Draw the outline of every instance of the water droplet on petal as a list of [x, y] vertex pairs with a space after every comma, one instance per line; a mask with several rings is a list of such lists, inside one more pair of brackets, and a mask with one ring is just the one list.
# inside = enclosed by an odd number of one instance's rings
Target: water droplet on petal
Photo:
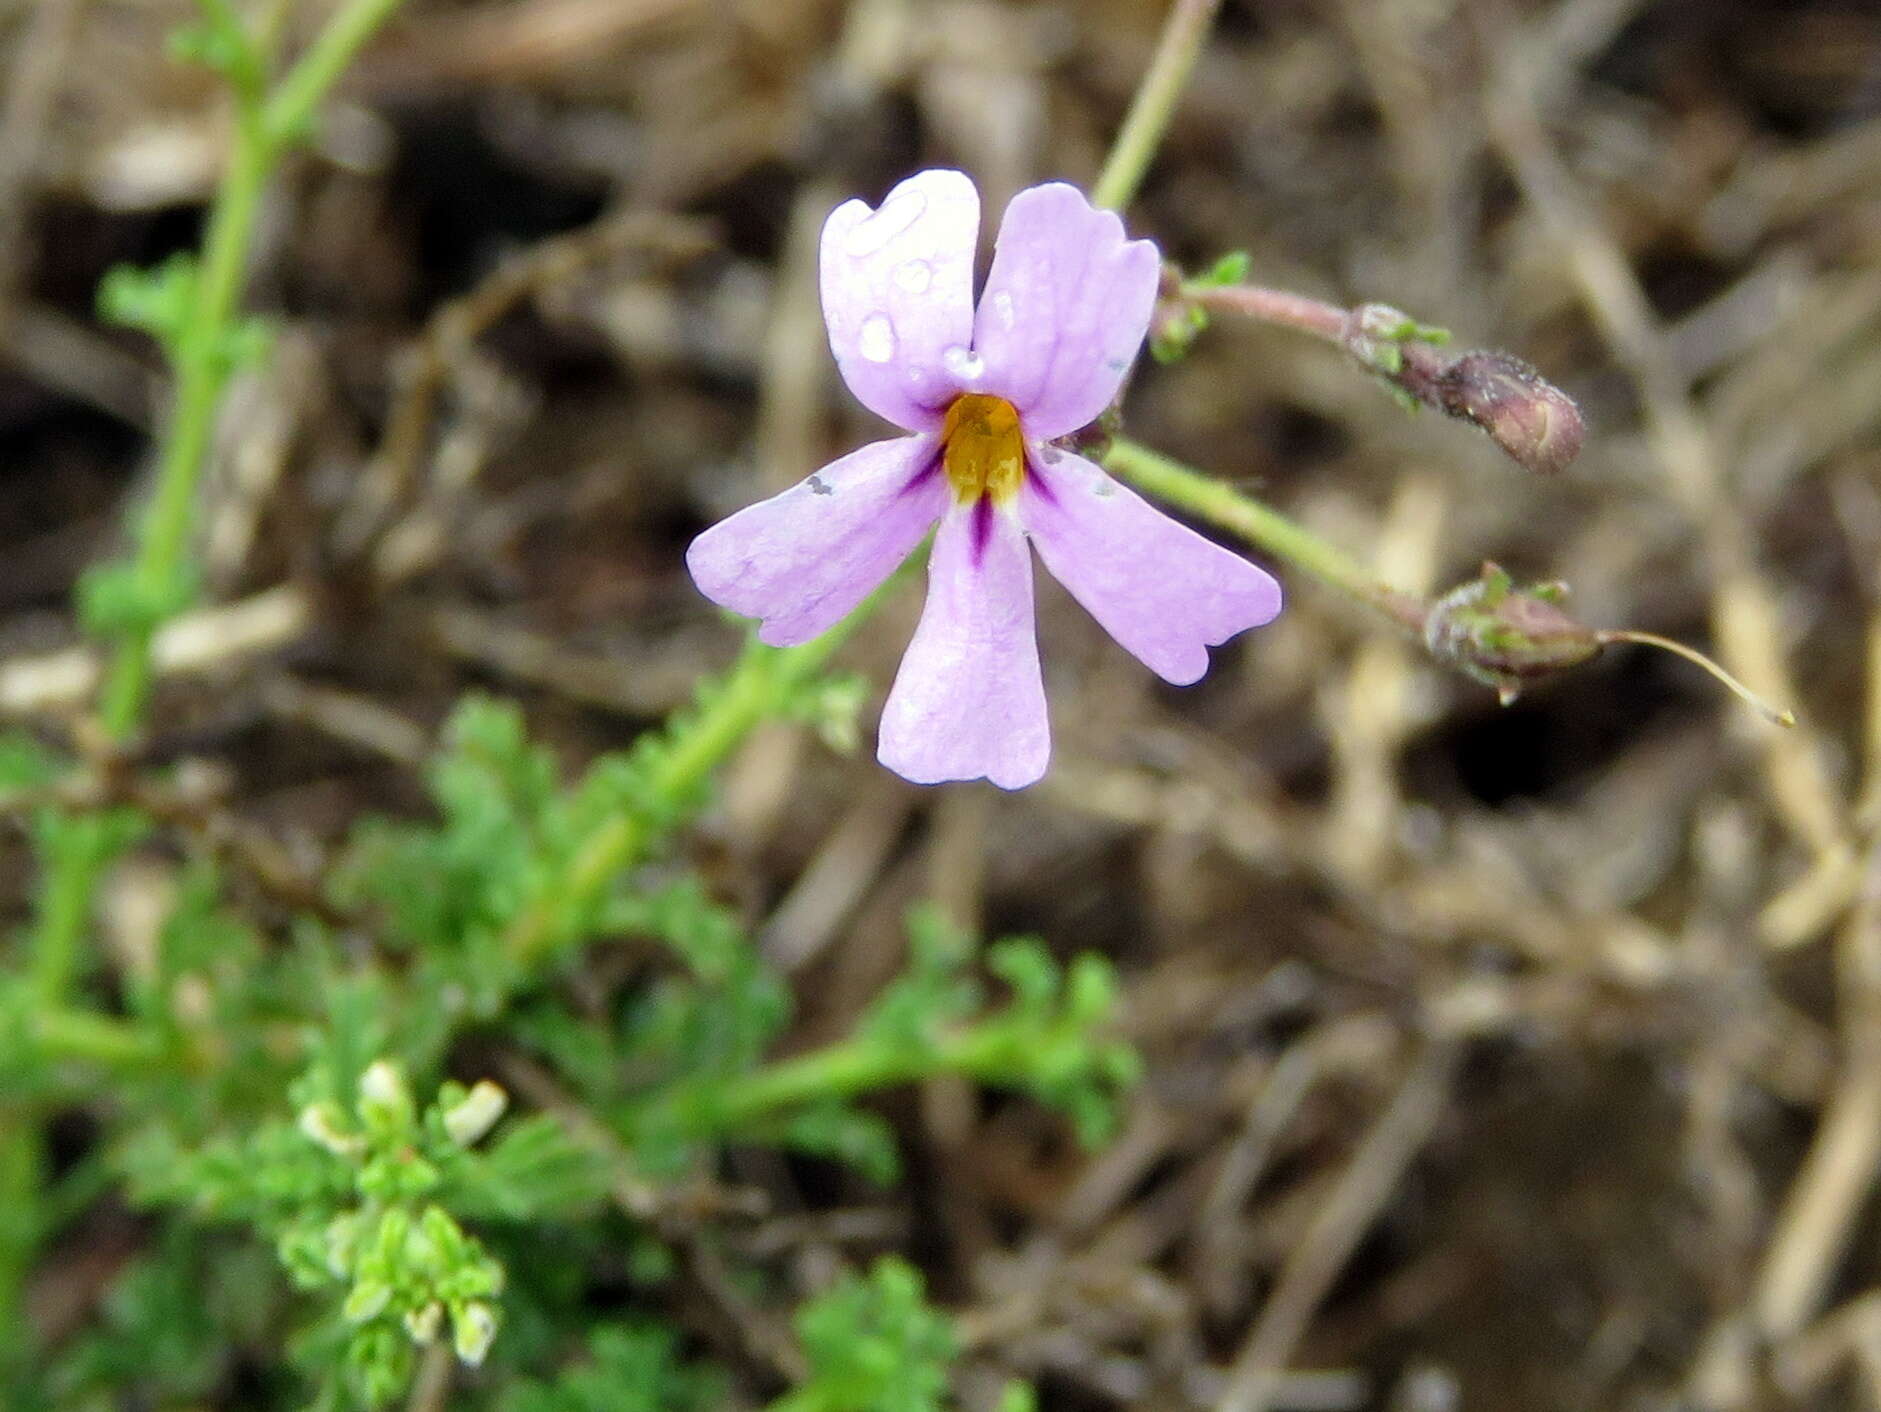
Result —
[[982, 357], [964, 345], [951, 345], [942, 352], [942, 363], [946, 370], [957, 380], [963, 384], [972, 384], [984, 375], [985, 365]]
[[893, 280], [899, 288], [911, 294], [921, 294], [929, 288], [932, 280], [932, 270], [928, 263], [922, 260], [911, 260], [896, 267], [893, 274]]
[[865, 360], [880, 364], [887, 363], [893, 358], [897, 347], [897, 340], [893, 324], [886, 314], [876, 313], [865, 319], [859, 330], [858, 351]]
[[1010, 329], [1014, 326], [1016, 317], [1013, 299], [1008, 291], [1000, 290], [993, 293], [991, 297], [991, 307], [995, 319], [1001, 328]]
[[875, 253], [912, 226], [926, 209], [927, 199], [920, 191], [907, 191], [885, 202], [882, 207], [851, 230], [844, 241], [845, 252], [853, 258], [865, 258]]

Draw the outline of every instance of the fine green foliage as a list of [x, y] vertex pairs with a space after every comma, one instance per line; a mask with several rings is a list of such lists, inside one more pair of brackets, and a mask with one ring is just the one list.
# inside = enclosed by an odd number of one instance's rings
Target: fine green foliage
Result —
[[[676, 1247], [706, 1234], [668, 1215], [679, 1194], [713, 1182], [728, 1146], [771, 1146], [838, 1163], [883, 1186], [899, 1171], [899, 1136], [867, 1098], [890, 1087], [947, 1074], [1025, 1093], [1066, 1113], [1087, 1143], [1106, 1135], [1137, 1060], [1111, 1033], [1115, 978], [1094, 956], [1060, 965], [1036, 938], [979, 946], [930, 907], [910, 915], [906, 964], [841, 1036], [815, 1047], [790, 1047], [792, 991], [705, 883], [663, 853], [706, 794], [697, 772], [726, 746], [725, 702], [749, 723], [795, 714], [827, 688], [755, 647], [687, 713], [627, 752], [598, 758], [570, 780], [509, 706], [474, 697], [454, 716], [427, 776], [436, 813], [429, 822], [362, 822], [334, 878], [333, 899], [373, 941], [366, 953], [308, 917], [272, 937], [241, 917], [205, 861], [178, 872], [150, 955], [125, 978], [119, 1026], [138, 1047], [115, 1076], [116, 1129], [91, 1170], [92, 1189], [120, 1180], [161, 1239], [133, 1264], [96, 1327], [28, 1383], [20, 1405], [78, 1404], [136, 1365], [168, 1396], [197, 1398], [229, 1376], [235, 1313], [218, 1304], [171, 1308], [192, 1279], [240, 1280], [243, 1308], [289, 1351], [267, 1366], [282, 1405], [376, 1409], [403, 1398], [431, 1349], [446, 1351], [487, 1404], [505, 1411], [590, 1406], [628, 1372], [670, 1407], [709, 1406], [725, 1376], [688, 1355], [681, 1327], [654, 1319], [587, 1326], [582, 1291], [597, 1263], [625, 1251], [635, 1285], [655, 1295], [676, 1270]], [[780, 1406], [901, 1412], [945, 1405], [952, 1338], [910, 1267], [889, 1260], [803, 1306], [794, 1320], [811, 1374]], [[151, 824], [126, 810], [69, 813], [46, 806], [37, 829], [44, 849], [83, 845], [101, 860], [133, 848]], [[52, 1100], [86, 1065], [48, 1055], [50, 1035], [15, 1005], [18, 1076]], [[631, 959], [601, 1005], [575, 1005], [561, 977], [567, 960], [600, 943]], [[504, 1054], [558, 1097], [527, 1112], [497, 1082], [443, 1077], [469, 1054]], [[60, 778], [57, 757], [17, 741], [0, 760], [15, 788], [42, 788]], [[0, 1235], [28, 1251], [42, 1228], [24, 1224]]]
[[523, 1380], [514, 1385], [499, 1404], [499, 1412], [708, 1412], [724, 1406], [725, 1379], [713, 1369], [685, 1363], [680, 1357], [678, 1336], [670, 1326], [644, 1323], [606, 1324], [591, 1331], [584, 1356], [553, 1380]]
[[865, 1278], [849, 1276], [801, 1308], [793, 1322], [811, 1372], [802, 1385], [772, 1406], [770, 1412], [939, 1412], [945, 1403], [949, 1366], [957, 1351], [952, 1326], [926, 1304], [920, 1274], [904, 1262], [887, 1257]]

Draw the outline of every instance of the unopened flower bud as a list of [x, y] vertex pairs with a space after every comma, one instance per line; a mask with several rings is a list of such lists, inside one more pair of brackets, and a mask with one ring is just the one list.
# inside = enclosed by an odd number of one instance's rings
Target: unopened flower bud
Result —
[[1436, 393], [1444, 412], [1468, 420], [1485, 431], [1509, 457], [1528, 470], [1546, 474], [1559, 473], [1576, 457], [1584, 441], [1585, 424], [1575, 402], [1523, 360], [1501, 351], [1475, 351], [1461, 354], [1438, 374]]
[[1493, 564], [1484, 564], [1482, 576], [1447, 593], [1431, 606], [1424, 628], [1425, 643], [1433, 655], [1496, 689], [1504, 705], [1513, 701], [1527, 682], [1579, 665], [1596, 655], [1603, 645], [1601, 635], [1572, 619], [1557, 604], [1565, 590], [1560, 584], [1540, 584], [1518, 592], [1506, 573]]
[[342, 1318], [349, 1323], [358, 1324], [367, 1322], [375, 1318], [386, 1309], [392, 1299], [393, 1289], [388, 1283], [375, 1279], [364, 1279], [353, 1286], [341, 1309]]
[[441, 1326], [444, 1312], [443, 1307], [437, 1300], [406, 1312], [403, 1320], [407, 1333], [415, 1344], [428, 1347], [435, 1339]]
[[357, 1211], [349, 1211], [335, 1217], [326, 1227], [322, 1244], [326, 1268], [336, 1278], [345, 1278], [355, 1262], [360, 1232], [360, 1217]]
[[453, 1344], [457, 1357], [464, 1363], [473, 1367], [481, 1364], [488, 1352], [497, 1331], [497, 1318], [493, 1307], [481, 1301], [471, 1301], [455, 1309], [452, 1318]]
[[298, 1116], [298, 1127], [304, 1135], [336, 1156], [355, 1157], [364, 1151], [365, 1144], [363, 1138], [346, 1130], [344, 1117], [338, 1105], [330, 1100], [323, 1100], [304, 1107]]
[[381, 1130], [394, 1130], [409, 1126], [414, 1114], [412, 1098], [402, 1074], [395, 1063], [382, 1059], [370, 1064], [359, 1080], [359, 1111], [361, 1119], [370, 1127]]
[[468, 1148], [481, 1140], [498, 1121], [507, 1107], [508, 1097], [502, 1088], [488, 1080], [479, 1080], [463, 1099], [443, 1112], [442, 1121], [447, 1134], [458, 1147]]

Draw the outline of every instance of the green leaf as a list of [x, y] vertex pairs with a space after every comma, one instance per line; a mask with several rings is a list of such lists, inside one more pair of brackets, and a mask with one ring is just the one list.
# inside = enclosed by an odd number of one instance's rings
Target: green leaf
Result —
[[148, 269], [121, 264], [106, 271], [98, 287], [97, 304], [99, 315], [105, 321], [145, 332], [174, 353], [175, 345], [185, 327], [196, 298], [197, 264], [194, 255], [179, 253]]

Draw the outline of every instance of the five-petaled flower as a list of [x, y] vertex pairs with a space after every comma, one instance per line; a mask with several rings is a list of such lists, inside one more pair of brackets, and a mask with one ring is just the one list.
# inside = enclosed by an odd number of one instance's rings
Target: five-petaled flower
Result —
[[911, 434], [854, 450], [782, 494], [742, 510], [697, 537], [686, 555], [691, 575], [707, 598], [761, 622], [760, 640], [781, 647], [814, 639], [852, 611], [940, 523], [930, 556], [927, 604], [882, 711], [877, 758], [918, 784], [982, 777], [1011, 790], [1038, 780], [1051, 747], [1035, 634], [1029, 539], [1050, 571], [1119, 643], [1171, 684], [1192, 684], [1208, 669], [1208, 648], [1276, 616], [1281, 590], [1266, 572], [1160, 513], [1091, 462], [1051, 443], [1092, 423], [1113, 400], [1143, 340], [1156, 298], [1160, 261], [1153, 243], [1126, 239], [1119, 219], [1064, 183], [1028, 188], [1009, 203], [977, 309], [972, 291], [980, 203], [973, 183], [958, 171], [928, 170], [901, 182], [876, 210], [852, 199], [829, 216], [821, 242], [821, 298], [831, 346], [847, 386], [865, 406]]

